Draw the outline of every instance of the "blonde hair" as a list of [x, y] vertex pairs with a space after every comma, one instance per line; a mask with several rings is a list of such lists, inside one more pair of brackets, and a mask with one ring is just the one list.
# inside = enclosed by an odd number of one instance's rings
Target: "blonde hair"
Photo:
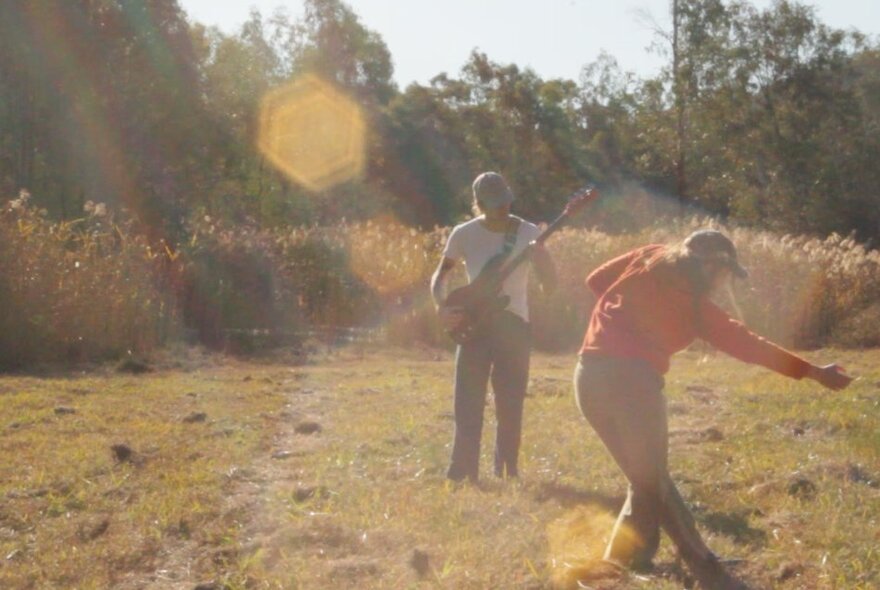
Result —
[[699, 296], [708, 295], [711, 287], [711, 281], [705, 270], [702, 259], [695, 255], [685, 244], [684, 240], [673, 245], [668, 246], [658, 264], [666, 267], [686, 277], [691, 285], [695, 294]]
[[[672, 272], [679, 273], [686, 277], [692, 287], [697, 299], [710, 296], [712, 284], [712, 277], [708, 275], [704, 264], [705, 258], [697, 255], [685, 245], [685, 240], [667, 247], [657, 264], [669, 268]], [[739, 321], [744, 322], [743, 314], [736, 298], [731, 280], [725, 284], [724, 289], [736, 317]], [[695, 300], [695, 311], [699, 311], [697, 304]], [[698, 312], [696, 321], [700, 322], [700, 317]]]

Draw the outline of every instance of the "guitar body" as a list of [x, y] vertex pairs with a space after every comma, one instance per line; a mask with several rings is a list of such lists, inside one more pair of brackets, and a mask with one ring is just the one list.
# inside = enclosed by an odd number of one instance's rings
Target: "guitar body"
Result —
[[509, 297], [499, 295], [504, 280], [499, 280], [499, 271], [507, 255], [499, 254], [491, 259], [484, 267], [478, 276], [470, 283], [451, 291], [445, 301], [445, 305], [454, 308], [460, 308], [464, 315], [464, 319], [459, 326], [448, 331], [449, 336], [458, 344], [464, 344], [484, 334], [495, 316], [506, 308], [509, 302]]

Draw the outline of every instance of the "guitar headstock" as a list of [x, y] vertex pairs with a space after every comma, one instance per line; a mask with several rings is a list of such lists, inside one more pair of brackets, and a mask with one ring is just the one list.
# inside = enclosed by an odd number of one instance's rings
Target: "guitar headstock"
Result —
[[599, 191], [592, 185], [588, 185], [574, 192], [569, 198], [563, 214], [565, 215], [569, 215], [574, 213], [589, 203], [598, 199], [599, 197]]

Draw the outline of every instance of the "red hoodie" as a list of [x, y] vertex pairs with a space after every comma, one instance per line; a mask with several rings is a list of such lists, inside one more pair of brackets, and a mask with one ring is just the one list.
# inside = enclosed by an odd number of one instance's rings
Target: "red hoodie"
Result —
[[671, 356], [689, 345], [697, 336], [739, 360], [764, 366], [784, 375], [797, 379], [804, 377], [811, 365], [805, 360], [753, 333], [705, 297], [697, 299], [687, 278], [670, 266], [653, 264], [667, 251], [663, 245], [650, 245], [632, 251], [602, 265], [587, 277], [586, 284], [598, 297], [583, 343], [581, 354], [645, 359], [662, 375], [668, 371]]

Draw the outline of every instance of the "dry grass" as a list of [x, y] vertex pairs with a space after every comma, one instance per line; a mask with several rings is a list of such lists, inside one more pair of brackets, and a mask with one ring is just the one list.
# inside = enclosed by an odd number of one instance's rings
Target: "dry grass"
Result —
[[[249, 464], [275, 430], [276, 414], [285, 401], [283, 380], [290, 375], [279, 367], [271, 375], [258, 367], [241, 368], [230, 362], [221, 367], [206, 359], [190, 358], [187, 370], [162, 369], [139, 376], [121, 375], [109, 369], [55, 377], [4, 377], [0, 383], [0, 455], [0, 555], [0, 588], [139, 588], [145, 580], [161, 581], [164, 575], [175, 576], [174, 552], [187, 555], [186, 570], [212, 558], [211, 553], [188, 548], [215, 548], [234, 538], [238, 526], [233, 516], [222, 513], [224, 495], [236, 485], [235, 469]], [[125, 444], [133, 453], [121, 461], [111, 447]]]
[[[218, 362], [195, 354], [138, 377], [102, 370], [62, 377], [7, 377], [0, 380], [0, 498], [0, 588], [188, 588], [208, 579], [236, 588], [546, 588], [573, 583], [574, 574], [591, 577], [591, 588], [681, 588], [684, 582], [668, 540], [661, 545], [659, 574], [643, 581], [585, 567], [584, 559], [600, 550], [609, 517], [622, 499], [625, 482], [574, 406], [569, 386], [573, 357], [536, 355], [524, 429], [521, 482], [501, 482], [489, 477], [493, 415], [489, 406], [484, 440], [483, 481], [479, 486], [449, 486], [443, 478], [452, 430], [450, 394], [451, 358], [446, 352], [395, 349], [380, 351], [345, 349], [294, 367], [283, 358], [255, 363]], [[701, 364], [694, 353], [679, 355], [667, 380], [671, 417], [671, 468], [712, 547], [725, 556], [746, 560], [736, 569], [757, 588], [866, 589], [880, 585], [877, 523], [880, 518], [879, 353], [824, 351], [816, 358], [837, 359], [863, 378], [843, 393], [824, 392], [809, 382], [793, 382], [719, 356]], [[116, 462], [109, 446], [123, 441], [138, 452], [132, 462]], [[193, 412], [205, 412], [206, 422], [183, 422]], [[75, 414], [55, 413], [58, 406], [71, 407]]]
[[[810, 348], [825, 346], [862, 347], [880, 345], [880, 252], [866, 250], [851, 239], [833, 235], [823, 240], [801, 236], [781, 236], [748, 229], [719, 227], [729, 234], [737, 245], [741, 259], [751, 272], [750, 281], [737, 283], [735, 295], [746, 322], [761, 334], [788, 345]], [[569, 350], [578, 343], [595, 299], [582, 284], [586, 275], [600, 264], [633, 248], [650, 243], [676, 243], [695, 229], [719, 225], [714, 221], [700, 217], [677, 221], [670, 221], [632, 233], [613, 235], [593, 230], [563, 229], [546, 244], [557, 266], [560, 283], [555, 293], [547, 297], [534, 288], [531, 294], [534, 334], [538, 345], [545, 350]], [[430, 272], [425, 272], [407, 292], [409, 306], [389, 315], [390, 333], [395, 343], [406, 344], [416, 339], [439, 346], [446, 341], [434, 321], [433, 308], [427, 296], [427, 286]], [[377, 225], [356, 244], [368, 252], [377, 243], [382, 249], [362, 256], [393, 266], [398, 262], [387, 251], [406, 251], [419, 246], [425, 246], [428, 259], [438, 260], [447, 229], [439, 229], [427, 236], [384, 235]]]
[[151, 246], [133, 231], [130, 221], [118, 221], [102, 206], [96, 209], [93, 203], [84, 218], [63, 222], [54, 222], [46, 218], [45, 213], [28, 205], [29, 195], [24, 193], [0, 211], [0, 298], [4, 302], [0, 314], [0, 366], [17, 366], [46, 361], [104, 358], [151, 349], [168, 336], [175, 321], [173, 298], [157, 271], [166, 255], [161, 246]]
[[[311, 326], [386, 326], [390, 342], [405, 347], [417, 342], [444, 347], [448, 342], [439, 328], [428, 293], [428, 280], [441, 254], [449, 227], [421, 233], [387, 218], [328, 227], [262, 229], [245, 224], [234, 226], [209, 218], [193, 219], [183, 245], [149, 244], [131, 224], [95, 205], [82, 220], [52, 223], [20, 197], [0, 212], [0, 299], [0, 365], [26, 366], [41, 361], [117, 358], [130, 350], [143, 353], [181, 337], [184, 325], [198, 333], [201, 342], [219, 347], [227, 344], [228, 330], [275, 329], [290, 333]], [[753, 279], [737, 288], [737, 297], [747, 323], [775, 341], [800, 346], [880, 346], [880, 254], [836, 235], [823, 240], [794, 236], [779, 236], [747, 229], [730, 229]], [[662, 223], [623, 235], [566, 228], [547, 242], [561, 277], [559, 289], [549, 297], [533, 291], [534, 336], [540, 349], [553, 351], [571, 350], [579, 339], [594, 298], [583, 287], [583, 278], [600, 263], [641, 244], [677, 242], [695, 228], [714, 224], [711, 220], [696, 218]]]

